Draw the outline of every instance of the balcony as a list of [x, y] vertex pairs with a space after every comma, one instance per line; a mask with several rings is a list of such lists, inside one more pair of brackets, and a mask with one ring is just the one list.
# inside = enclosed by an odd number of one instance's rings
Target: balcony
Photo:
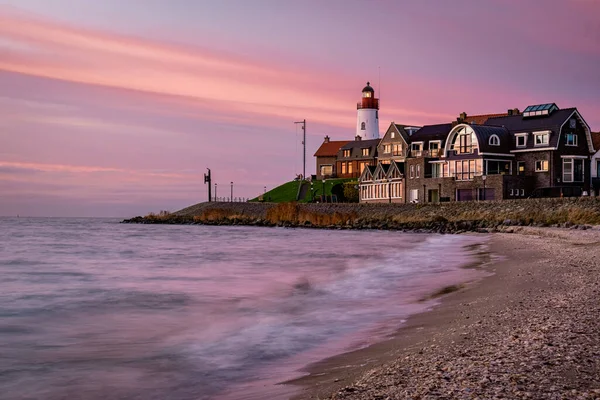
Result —
[[368, 98], [363, 98], [362, 101], [357, 103], [357, 109], [379, 109], [379, 99], [378, 99], [370, 97]]

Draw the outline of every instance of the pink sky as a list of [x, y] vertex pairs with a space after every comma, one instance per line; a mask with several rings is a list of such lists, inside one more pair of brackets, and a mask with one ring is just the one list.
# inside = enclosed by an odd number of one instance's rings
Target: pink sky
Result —
[[[234, 181], [234, 197], [254, 197], [302, 172], [300, 133], [292, 122], [308, 119], [308, 173], [314, 173], [313, 154], [326, 134], [337, 140], [353, 138], [357, 103], [367, 79], [381, 92], [381, 132], [390, 122], [420, 124], [449, 122], [464, 110], [469, 114], [502, 112], [510, 108], [555, 101], [560, 107], [578, 107], [593, 130], [600, 130], [600, 43], [600, 2], [591, 0], [406, 1], [310, 0], [293, 3], [272, 0], [214, 2], [189, 0], [80, 1], [75, 8], [69, 0], [8, 0], [0, 9], [0, 215], [89, 216], [129, 216], [165, 209], [173, 211], [207, 198], [202, 176], [208, 166], [221, 189], [219, 196], [229, 194], [229, 182]], [[381, 70], [381, 88], [378, 84], [378, 66]]]

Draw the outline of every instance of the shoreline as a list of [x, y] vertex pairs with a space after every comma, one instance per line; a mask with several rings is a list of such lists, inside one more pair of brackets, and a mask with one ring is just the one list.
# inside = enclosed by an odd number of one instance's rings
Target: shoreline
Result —
[[[281, 384], [297, 386], [300, 390], [292, 399], [459, 398], [600, 398], [600, 325], [598, 321], [600, 293], [596, 288], [600, 281], [600, 232], [545, 228], [518, 227], [516, 233], [494, 233], [489, 241], [491, 257], [500, 257], [484, 268], [493, 274], [463, 285], [458, 291], [442, 296], [442, 301], [431, 310], [410, 316], [391, 339], [357, 350], [337, 355], [307, 366], [305, 371], [310, 374]], [[558, 299], [562, 299], [561, 308], [553, 307]], [[571, 333], [573, 326], [577, 326], [577, 333]]]

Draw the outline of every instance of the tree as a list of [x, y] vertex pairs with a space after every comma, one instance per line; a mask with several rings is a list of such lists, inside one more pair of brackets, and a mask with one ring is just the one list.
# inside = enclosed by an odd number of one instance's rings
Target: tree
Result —
[[343, 188], [344, 197], [347, 202], [351, 202], [355, 203], [359, 202], [359, 198], [358, 183], [357, 181], [352, 181], [344, 183], [344, 190]]

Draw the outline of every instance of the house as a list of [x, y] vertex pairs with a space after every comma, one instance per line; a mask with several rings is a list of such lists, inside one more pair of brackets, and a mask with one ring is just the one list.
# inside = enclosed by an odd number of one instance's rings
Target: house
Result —
[[404, 203], [404, 185], [403, 162], [392, 161], [388, 163], [379, 162], [377, 166], [367, 166], [363, 171], [359, 179], [360, 183], [359, 190], [359, 202], [364, 203]]
[[349, 142], [348, 140], [342, 141], [331, 141], [329, 136], [325, 136], [324, 141], [314, 155], [316, 158], [316, 165], [317, 179], [321, 180], [326, 178], [337, 177], [336, 162], [337, 156], [340, 148]]
[[378, 161], [384, 164], [389, 164], [393, 161], [403, 163], [408, 155], [408, 151], [410, 140], [410, 136], [420, 128], [420, 127], [397, 124], [392, 122], [380, 142], [377, 149]]
[[362, 140], [361, 136], [357, 135], [354, 141], [349, 142], [340, 148], [337, 157], [336, 166], [337, 176], [340, 178], [358, 178], [367, 166], [376, 166], [377, 162], [377, 147], [381, 139]]
[[585, 167], [594, 148], [589, 127], [576, 108], [559, 109], [556, 103], [528, 106], [522, 113], [511, 109], [505, 116], [488, 116], [483, 124], [461, 122], [470, 118], [459, 118], [444, 136], [449, 125], [425, 126], [411, 137], [411, 151], [405, 163], [407, 201], [422, 202], [509, 199], [527, 197], [537, 189], [556, 187], [568, 187], [589, 190], [589, 167]]
[[597, 151], [593, 155], [591, 159], [591, 169], [590, 167], [591, 175], [591, 185], [594, 196], [600, 196], [600, 132], [592, 132], [592, 141], [594, 148]]

